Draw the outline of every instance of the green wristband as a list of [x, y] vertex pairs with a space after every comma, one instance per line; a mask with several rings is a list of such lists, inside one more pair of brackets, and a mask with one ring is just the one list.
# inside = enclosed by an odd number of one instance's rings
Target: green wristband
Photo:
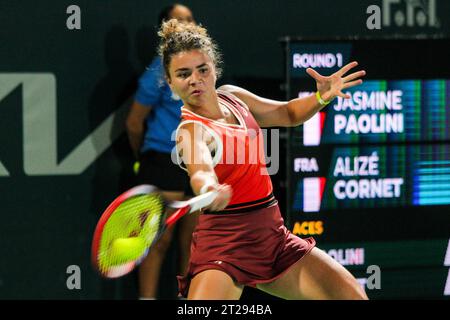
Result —
[[318, 90], [316, 93], [316, 97], [320, 105], [325, 106], [329, 104], [330, 102], [331, 101], [327, 101], [323, 100]]

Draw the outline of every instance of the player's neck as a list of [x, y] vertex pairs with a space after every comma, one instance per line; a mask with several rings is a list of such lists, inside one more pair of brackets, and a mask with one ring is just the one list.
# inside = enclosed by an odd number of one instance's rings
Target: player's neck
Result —
[[228, 110], [223, 110], [220, 105], [218, 99], [217, 92], [214, 91], [211, 95], [200, 104], [196, 105], [192, 104], [185, 104], [185, 108], [201, 116], [214, 120], [218, 120], [227, 118], [228, 114], [227, 113]]

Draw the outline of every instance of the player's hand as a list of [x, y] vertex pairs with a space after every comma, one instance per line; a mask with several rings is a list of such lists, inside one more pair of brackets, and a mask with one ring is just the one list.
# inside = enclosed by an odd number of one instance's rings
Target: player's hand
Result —
[[323, 100], [327, 101], [331, 101], [337, 96], [348, 99], [350, 96], [343, 93], [342, 90], [361, 84], [363, 81], [359, 78], [363, 77], [366, 73], [364, 70], [358, 71], [345, 76], [344, 75], [359, 64], [355, 61], [346, 65], [339, 70], [333, 74], [329, 76], [323, 76], [311, 68], [308, 68], [306, 71], [311, 77], [315, 79], [318, 90]]
[[212, 203], [207, 209], [211, 211], [218, 211], [222, 210], [227, 206], [231, 199], [232, 195], [232, 187], [226, 184], [218, 184], [213, 186], [208, 187], [207, 191], [216, 191], [218, 194], [216, 198]]

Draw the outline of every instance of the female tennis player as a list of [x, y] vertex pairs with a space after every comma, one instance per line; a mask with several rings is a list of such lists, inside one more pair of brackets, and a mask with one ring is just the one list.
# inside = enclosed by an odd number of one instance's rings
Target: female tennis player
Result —
[[317, 82], [317, 93], [305, 98], [300, 98], [285, 102], [275, 101], [259, 97], [244, 89], [227, 85], [216, 89], [216, 80], [220, 73], [220, 55], [216, 45], [203, 27], [171, 20], [162, 25], [159, 34], [161, 41], [159, 49], [163, 62], [167, 81], [173, 91], [180, 96], [184, 104], [182, 108], [182, 120], [177, 131], [177, 153], [179, 164], [187, 170], [193, 190], [198, 195], [215, 189], [219, 195], [209, 208], [201, 214], [193, 236], [190, 261], [186, 275], [178, 278], [180, 294], [190, 299], [239, 299], [245, 286], [252, 286], [272, 295], [287, 299], [367, 299], [366, 294], [353, 276], [341, 265], [315, 246], [315, 241], [311, 238], [302, 239], [290, 233], [285, 226], [276, 200], [272, 192], [272, 184], [264, 162], [264, 150], [259, 145], [262, 138], [261, 127], [298, 126], [310, 118], [336, 97], [349, 98], [341, 91], [362, 83], [361, 77], [365, 75], [364, 70], [344, 75], [358, 64], [351, 62], [327, 78], [308, 68], [307, 73]]

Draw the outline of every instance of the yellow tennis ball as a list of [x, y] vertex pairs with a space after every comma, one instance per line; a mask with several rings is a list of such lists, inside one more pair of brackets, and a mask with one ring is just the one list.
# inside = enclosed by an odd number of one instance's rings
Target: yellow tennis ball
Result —
[[135, 163], [134, 161], [133, 170], [136, 176], [139, 172], [140, 167], [140, 163], [141, 162], [137, 161]]
[[115, 263], [124, 263], [135, 260], [142, 256], [145, 252], [146, 248], [145, 244], [142, 238], [136, 237], [132, 237], [128, 238], [119, 238], [113, 241], [111, 248], [111, 257]]

